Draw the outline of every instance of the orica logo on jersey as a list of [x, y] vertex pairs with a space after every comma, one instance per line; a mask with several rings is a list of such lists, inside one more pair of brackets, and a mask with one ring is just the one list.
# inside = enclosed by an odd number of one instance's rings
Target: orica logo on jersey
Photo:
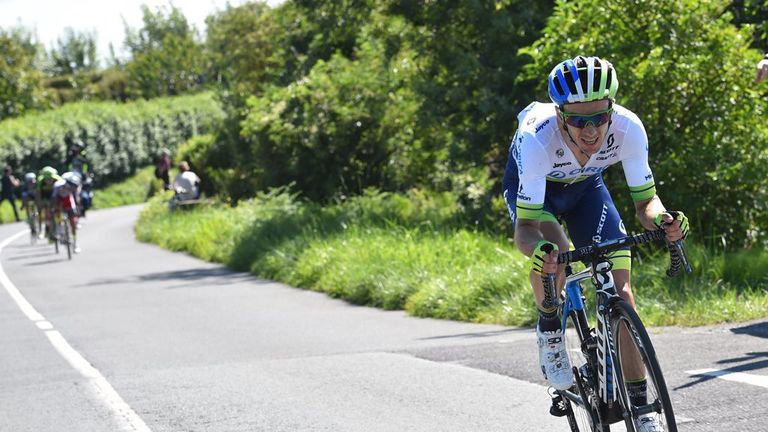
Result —
[[591, 175], [600, 173], [608, 167], [585, 167], [583, 168], [576, 168], [566, 173], [566, 172], [559, 170], [554, 170], [548, 173], [547, 176], [557, 179], [563, 179], [567, 177], [575, 176], [581, 174]]

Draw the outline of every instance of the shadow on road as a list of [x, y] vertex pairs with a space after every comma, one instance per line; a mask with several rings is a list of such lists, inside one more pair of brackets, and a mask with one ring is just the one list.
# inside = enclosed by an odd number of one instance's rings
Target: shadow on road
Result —
[[738, 334], [744, 334], [757, 337], [768, 338], [768, 321], [764, 322], [756, 323], [740, 327], [738, 327], [731, 329], [732, 332]]
[[32, 262], [24, 264], [24, 266], [37, 266], [46, 265], [54, 263], [65, 262], [70, 260], [66, 257], [66, 253], [64, 253], [63, 258], [59, 253], [59, 255], [53, 253], [49, 254], [45, 254], [51, 256], [58, 257], [58, 258], [42, 261]]
[[191, 286], [199, 286], [200, 282], [210, 278], [210, 284], [219, 286], [237, 283], [247, 280], [251, 280], [255, 283], [260, 282], [254, 279], [252, 275], [245, 273], [234, 272], [225, 268], [198, 268], [194, 269], [189, 269], [165, 272], [159, 272], [121, 278], [107, 278], [97, 279], [81, 286], [90, 286], [107, 285], [136, 282], [158, 281], [175, 282], [184, 282], [183, 284], [164, 287], [170, 289], [181, 288]]
[[530, 332], [530, 329], [520, 328], [513, 328], [511, 329], [497, 330], [481, 332], [464, 333], [448, 335], [433, 336], [429, 337], [419, 338], [419, 340], [428, 340], [451, 339], [462, 339], [475, 338], [492, 337], [505, 334], [525, 332]]
[[34, 253], [22, 255], [18, 255], [6, 258], [4, 259], [10, 261], [25, 260], [33, 258], [37, 258], [51, 255], [56, 253], [51, 247], [50, 251]]

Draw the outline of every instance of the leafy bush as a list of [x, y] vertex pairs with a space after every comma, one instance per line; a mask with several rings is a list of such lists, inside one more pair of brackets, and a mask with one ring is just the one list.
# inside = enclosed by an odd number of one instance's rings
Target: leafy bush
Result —
[[[368, 187], [375, 186], [392, 190], [406, 169], [398, 162], [397, 149], [414, 145], [409, 136], [415, 125], [414, 113], [419, 109], [418, 99], [411, 94], [404, 95], [404, 83], [413, 72], [414, 60], [406, 56], [390, 59], [381, 57], [381, 45], [375, 40], [361, 46], [354, 61], [336, 53], [329, 61], [319, 61], [305, 78], [286, 87], [270, 86], [261, 97], [254, 97], [249, 100], [249, 113], [243, 123], [242, 135], [251, 143], [254, 164], [254, 188], [258, 189], [292, 183], [306, 196], [313, 199], [326, 199], [337, 194], [356, 194]], [[399, 30], [398, 22], [393, 20], [393, 31]]]
[[[616, 1], [588, 0], [579, 2], [560, 1], [541, 39], [526, 51], [534, 60], [526, 78], [539, 77], [541, 95], [545, 95], [545, 76], [556, 63], [579, 54], [600, 56], [611, 61], [617, 69], [620, 83], [618, 102], [636, 112], [644, 123], [649, 136], [651, 165], [655, 175], [659, 194], [668, 208], [683, 210], [691, 216], [696, 237], [712, 240], [726, 239], [730, 247], [740, 247], [768, 240], [768, 180], [763, 174], [768, 158], [768, 131], [766, 127], [764, 102], [752, 86], [754, 65], [759, 58], [759, 53], [748, 48], [751, 36], [748, 28], [739, 30], [730, 23], [731, 15], [724, 13], [729, 1], [704, 1], [653, 0], [629, 3]], [[613, 193], [624, 215], [635, 214], [628, 195]], [[613, 191], [626, 190], [622, 176], [609, 172], [607, 181]]]

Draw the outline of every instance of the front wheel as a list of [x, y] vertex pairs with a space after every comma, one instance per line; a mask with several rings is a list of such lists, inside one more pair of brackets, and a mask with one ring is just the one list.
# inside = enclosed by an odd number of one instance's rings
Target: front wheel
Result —
[[[677, 428], [671, 402], [665, 381], [652, 344], [645, 328], [636, 312], [630, 304], [622, 300], [613, 304], [610, 319], [610, 325], [613, 345], [611, 354], [614, 359], [617, 395], [625, 415], [627, 432], [637, 431], [635, 423], [639, 417], [650, 417], [664, 428], [665, 432], [676, 432]], [[647, 396], [645, 401], [635, 388], [635, 396], [631, 398], [629, 382], [642, 381], [644, 377], [647, 384]]]
[[566, 347], [570, 363], [574, 370], [575, 384], [570, 393], [578, 397], [578, 401], [574, 400], [570, 405], [572, 410], [569, 420], [572, 424], [571, 429], [583, 432], [610, 432], [609, 426], [603, 419], [602, 414], [603, 410], [595, 389], [595, 383], [593, 367], [594, 362], [587, 358], [583, 351], [582, 346], [584, 339], [593, 338], [594, 334], [589, 327], [587, 318], [583, 311], [571, 311], [566, 332]]

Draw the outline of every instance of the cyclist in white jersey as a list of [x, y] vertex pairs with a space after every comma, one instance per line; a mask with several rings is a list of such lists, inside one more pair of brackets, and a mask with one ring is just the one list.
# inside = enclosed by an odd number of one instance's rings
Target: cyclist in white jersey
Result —
[[[562, 391], [573, 385], [573, 375], [566, 352], [561, 320], [552, 298], [544, 294], [542, 273], [556, 273], [558, 289], [564, 284], [564, 267], [556, 265], [558, 250], [569, 250], [569, 239], [578, 247], [626, 235], [623, 223], [603, 182], [601, 173], [611, 165], [621, 162], [640, 224], [647, 229], [664, 228], [669, 242], [684, 238], [689, 230], [687, 217], [681, 212], [668, 212], [657, 195], [653, 175], [648, 163], [648, 140], [643, 124], [634, 113], [614, 102], [619, 83], [611, 63], [597, 57], [577, 57], [559, 63], [549, 75], [549, 96], [553, 103], [532, 103], [518, 115], [519, 126], [512, 143], [503, 186], [505, 200], [515, 227], [515, 243], [522, 252], [531, 257], [532, 267], [530, 278], [539, 314], [537, 333], [541, 369], [550, 385]], [[627, 249], [613, 253], [613, 275], [618, 294], [634, 306], [634, 300], [630, 284], [631, 255]], [[636, 375], [625, 377], [631, 382], [630, 395], [640, 405], [645, 405], [646, 389], [645, 371], [639, 365]], [[638, 420], [636, 427], [639, 432], [656, 432], [662, 427], [650, 416]], [[567, 237], [561, 223], [568, 227]]]

